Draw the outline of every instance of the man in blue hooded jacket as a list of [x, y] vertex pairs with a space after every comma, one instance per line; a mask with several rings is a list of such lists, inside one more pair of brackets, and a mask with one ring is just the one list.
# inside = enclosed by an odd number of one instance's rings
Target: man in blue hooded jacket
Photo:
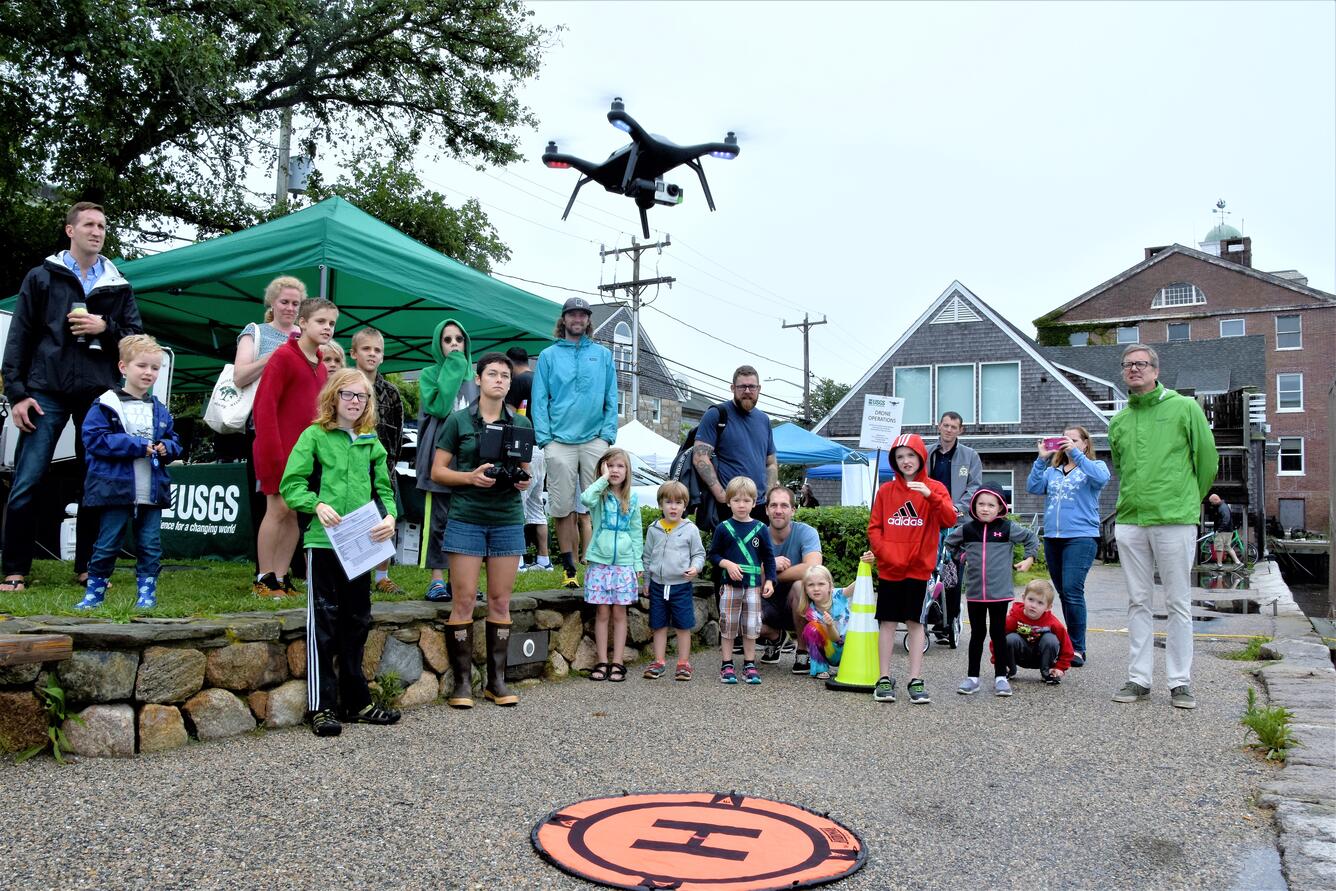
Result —
[[595, 481], [597, 460], [615, 442], [618, 416], [617, 375], [611, 352], [589, 338], [591, 311], [587, 300], [575, 296], [566, 301], [555, 331], [557, 342], [541, 351], [533, 375], [530, 414], [537, 446], [542, 448], [546, 465], [549, 513], [555, 520], [566, 588], [578, 588], [574, 552], [578, 543], [576, 516], [580, 493]]

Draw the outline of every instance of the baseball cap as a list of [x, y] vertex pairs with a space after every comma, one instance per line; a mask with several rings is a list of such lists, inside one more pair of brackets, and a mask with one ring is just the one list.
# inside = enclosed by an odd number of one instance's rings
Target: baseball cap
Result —
[[584, 299], [580, 297], [571, 297], [564, 302], [562, 309], [562, 314], [570, 312], [584, 312], [592, 315], [590, 304]]

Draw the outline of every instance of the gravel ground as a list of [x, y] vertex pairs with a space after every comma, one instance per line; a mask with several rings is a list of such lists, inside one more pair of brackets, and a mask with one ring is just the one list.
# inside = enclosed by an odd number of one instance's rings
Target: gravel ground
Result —
[[[1147, 704], [1115, 705], [1108, 698], [1125, 678], [1126, 637], [1109, 630], [1090, 635], [1090, 664], [1051, 689], [1024, 671], [1012, 699], [956, 696], [966, 652], [934, 648], [924, 659], [931, 706], [911, 706], [904, 695], [904, 656], [897, 654], [901, 700], [887, 706], [789, 674], [789, 662], [763, 667], [764, 685], [725, 688], [716, 682], [716, 656], [698, 652], [696, 681], [597, 683], [574, 679], [524, 690], [519, 708], [418, 709], [393, 728], [352, 727], [332, 741], [295, 729], [211, 743], [127, 761], [88, 761], [61, 768], [48, 759], [0, 767], [0, 813], [4, 813], [2, 887], [119, 888], [346, 887], [574, 889], [592, 887], [552, 869], [534, 854], [528, 835], [534, 823], [560, 804], [626, 790], [736, 790], [824, 810], [863, 836], [868, 864], [839, 888], [1275, 888], [1272, 818], [1250, 804], [1259, 783], [1275, 769], [1246, 751], [1240, 724], [1249, 664], [1216, 658], [1240, 642], [1199, 640], [1194, 675], [1198, 710], [1173, 710], [1163, 688]], [[1119, 629], [1118, 570], [1099, 567], [1092, 576], [1092, 627]], [[1211, 623], [1221, 633], [1269, 633], [1262, 616], [1239, 616]]]

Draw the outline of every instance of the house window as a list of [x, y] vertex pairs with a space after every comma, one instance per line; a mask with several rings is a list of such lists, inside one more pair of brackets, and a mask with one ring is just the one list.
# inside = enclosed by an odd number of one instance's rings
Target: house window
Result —
[[1136, 326], [1120, 327], [1117, 330], [1117, 338], [1116, 342], [1119, 344], [1131, 344], [1139, 342], [1139, 328]]
[[1301, 498], [1296, 499], [1290, 498], [1281, 498], [1278, 502], [1278, 516], [1279, 522], [1284, 529], [1306, 529], [1305, 512], [1305, 500]]
[[980, 363], [980, 392], [979, 396], [980, 422], [986, 424], [1015, 424], [1021, 422], [1020, 389], [1020, 364], [1016, 362], [999, 363]]
[[1279, 437], [1280, 448], [1278, 460], [1278, 475], [1304, 475], [1304, 442], [1302, 437]]
[[624, 419], [628, 418], [628, 412], [630, 400], [629, 392], [624, 390], [618, 389], [618, 417]]
[[1167, 285], [1157, 293], [1152, 302], [1152, 308], [1158, 308], [1202, 304], [1207, 302], [1203, 292], [1196, 285], [1180, 282]]
[[660, 423], [662, 416], [662, 404], [660, 396], [651, 398], [651, 419], [654, 424]]
[[1068, 338], [1070, 346], [1085, 346], [1089, 345], [1089, 338], [1090, 336], [1088, 331], [1081, 331], [1070, 333]]
[[633, 358], [631, 342], [631, 328], [626, 322], [618, 322], [614, 329], [613, 342], [613, 353], [616, 366], [619, 370], [630, 371], [633, 366]]
[[1303, 377], [1302, 373], [1281, 373], [1276, 375], [1277, 385], [1277, 411], [1282, 412], [1303, 412], [1303, 395], [1302, 391]]
[[1002, 491], [1008, 504], [1014, 513], [1013, 493], [1014, 481], [1014, 472], [1010, 470], [983, 470], [981, 476], [982, 484], [996, 487]]
[[936, 367], [937, 381], [937, 408], [933, 418], [939, 418], [945, 411], [955, 411], [961, 415], [965, 424], [975, 423], [974, 403], [975, 381], [975, 367], [971, 365], [941, 365]]
[[1246, 331], [1245, 320], [1241, 318], [1235, 319], [1222, 319], [1219, 324], [1220, 338], [1245, 336]]
[[931, 366], [912, 366], [894, 368], [894, 395], [905, 400], [902, 413], [902, 424], [907, 426], [912, 425], [926, 425], [932, 423]]
[[1179, 341], [1186, 341], [1190, 340], [1190, 323], [1182, 322], [1184, 323], [1171, 323], [1167, 324], [1167, 335], [1166, 340], [1170, 342]]
[[1277, 316], [1275, 321], [1276, 327], [1276, 350], [1302, 349], [1301, 317], [1297, 315], [1289, 315], [1287, 316]]

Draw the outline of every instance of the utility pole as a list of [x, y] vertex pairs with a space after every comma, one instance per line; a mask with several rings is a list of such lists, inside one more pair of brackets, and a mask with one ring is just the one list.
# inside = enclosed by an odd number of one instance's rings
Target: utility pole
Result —
[[811, 376], [809, 358], [809, 333], [811, 328], [820, 325], [827, 324], [827, 320], [824, 314], [820, 321], [814, 322], [810, 321], [806, 312], [801, 323], [788, 324], [782, 320], [782, 329], [797, 328], [802, 329], [803, 343], [803, 415], [805, 424], [810, 424], [810, 380]]
[[276, 203], [285, 202], [288, 198], [292, 112], [291, 107], [285, 107], [281, 113], [278, 147], [276, 186]]
[[655, 249], [660, 251], [671, 244], [671, 235], [665, 235], [664, 241], [652, 244], [639, 244], [633, 235], [631, 247], [608, 250], [600, 246], [600, 258], [628, 253], [632, 254], [633, 270], [632, 281], [618, 282], [599, 286], [599, 290], [605, 292], [626, 291], [632, 306], [632, 318], [631, 398], [632, 410], [629, 417], [638, 421], [639, 397], [639, 352], [640, 326], [639, 322], [640, 298], [645, 288], [651, 285], [667, 284], [671, 286], [676, 279], [672, 277], [659, 277], [641, 280], [640, 275], [640, 257], [644, 251]]

